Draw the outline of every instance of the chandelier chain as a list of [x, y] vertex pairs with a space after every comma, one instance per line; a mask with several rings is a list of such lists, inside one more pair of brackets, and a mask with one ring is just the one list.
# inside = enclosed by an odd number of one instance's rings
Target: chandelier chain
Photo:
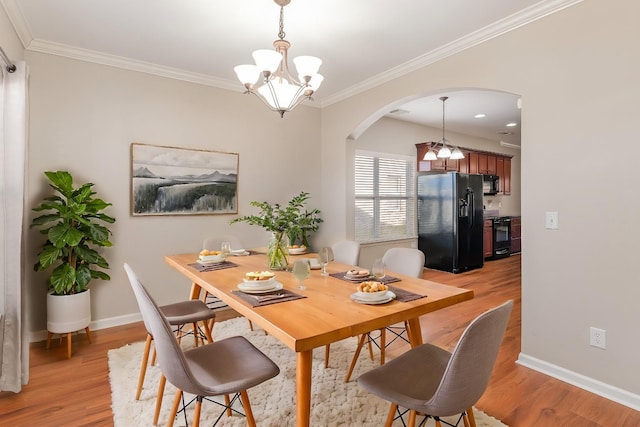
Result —
[[286, 33], [284, 31], [284, 22], [283, 24], [284, 18], [284, 6], [281, 6], [280, 13], [279, 29], [278, 38], [279, 36], [280, 40], [284, 40], [284, 38], [286, 35]]
[[442, 138], [443, 146], [446, 142], [445, 135], [445, 101], [449, 98], [445, 96], [442, 97], [440, 97], [440, 99], [442, 102], [442, 107], [443, 111], [442, 116]]

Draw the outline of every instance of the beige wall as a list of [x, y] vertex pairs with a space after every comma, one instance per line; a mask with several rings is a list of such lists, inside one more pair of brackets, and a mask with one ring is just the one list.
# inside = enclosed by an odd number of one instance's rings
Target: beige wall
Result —
[[[257, 211], [248, 205], [253, 199], [284, 203], [302, 190], [311, 193], [310, 205], [314, 207], [321, 204], [320, 177], [319, 150], [319, 112], [317, 108], [300, 107], [284, 119], [266, 109], [257, 99], [237, 93], [49, 55], [26, 52], [30, 70], [31, 133], [30, 137], [27, 203], [32, 207], [49, 191], [43, 174], [45, 170], [69, 169], [78, 182], [93, 182], [98, 195], [113, 204], [110, 213], [118, 219], [112, 227], [114, 247], [103, 252], [110, 263], [112, 280], [108, 282], [97, 281], [92, 284], [92, 319], [96, 328], [129, 321], [138, 311], [122, 267], [124, 262], [130, 263], [161, 304], [185, 298], [189, 291], [189, 282], [163, 263], [163, 255], [171, 253], [198, 252], [205, 237], [230, 233], [237, 234], [247, 247], [266, 245], [269, 236], [260, 229], [243, 224], [228, 225], [234, 215], [135, 217], [130, 216], [130, 146], [132, 142], [239, 153], [239, 214], [249, 214]], [[44, 294], [46, 275], [35, 273], [28, 267], [25, 279], [32, 284], [30, 299], [33, 332], [45, 329]], [[28, 265], [32, 265], [41, 236], [33, 231], [27, 238]]]
[[[635, 119], [640, 112], [640, 88], [637, 78], [640, 73], [639, 27], [640, 3], [630, 0], [601, 1], [587, 0], [581, 3], [425, 68], [323, 109], [322, 114], [323, 161], [342, 157], [335, 154], [347, 151], [349, 135], [357, 134], [398, 100], [424, 94], [442, 93], [454, 88], [467, 87], [494, 89], [522, 95], [522, 168], [523, 266], [522, 363], [640, 408], [640, 370], [636, 369], [640, 345], [636, 339], [640, 315], [636, 303], [640, 298], [637, 273], [634, 269], [639, 234], [632, 225], [637, 221], [638, 201], [630, 190], [637, 179], [636, 160], [640, 154]], [[348, 174], [344, 162], [338, 172], [323, 167], [323, 193], [338, 200], [347, 200], [345, 188], [340, 184]], [[345, 233], [349, 207], [345, 201], [344, 208], [332, 211], [326, 222], [335, 233]], [[607, 329], [607, 351], [589, 346], [589, 326]], [[544, 211], [559, 211], [560, 230], [548, 230], [544, 227]], [[612, 146], [624, 155], [611, 155], [605, 149]]]
[[[16, 33], [13, 29], [12, 25], [3, 7], [0, 7], [0, 46], [13, 62], [15, 62], [23, 59], [24, 55], [24, 49]], [[2, 64], [1, 59], [0, 64]]]

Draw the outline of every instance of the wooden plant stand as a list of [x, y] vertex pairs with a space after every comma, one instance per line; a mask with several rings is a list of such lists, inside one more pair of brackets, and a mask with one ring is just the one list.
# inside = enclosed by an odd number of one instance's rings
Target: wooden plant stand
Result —
[[[72, 334], [75, 332], [66, 332], [67, 342], [67, 350], [68, 358], [71, 358], [72, 352]], [[51, 339], [54, 334], [53, 332], [48, 332], [46, 348], [48, 350], [50, 349]], [[92, 343], [90, 329], [88, 326], [83, 330], [85, 330], [88, 340], [90, 344]], [[60, 334], [60, 341], [61, 343], [64, 334]]]

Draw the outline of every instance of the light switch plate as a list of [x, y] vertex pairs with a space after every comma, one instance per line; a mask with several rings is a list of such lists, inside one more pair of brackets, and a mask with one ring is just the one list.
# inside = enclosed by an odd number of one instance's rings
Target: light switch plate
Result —
[[558, 219], [558, 212], [546, 212], [545, 215], [545, 228], [548, 229], [557, 229], [559, 228]]

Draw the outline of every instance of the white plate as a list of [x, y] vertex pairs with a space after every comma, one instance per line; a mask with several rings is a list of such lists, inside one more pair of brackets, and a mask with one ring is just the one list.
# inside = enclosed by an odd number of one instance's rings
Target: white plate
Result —
[[387, 295], [384, 299], [376, 300], [362, 300], [358, 298], [357, 297], [357, 293], [355, 293], [351, 295], [351, 299], [358, 303], [364, 304], [373, 305], [383, 304], [391, 301], [396, 298], [396, 296], [393, 292], [389, 291], [387, 291]]
[[216, 255], [205, 255], [207, 256], [201, 255], [199, 256], [198, 261], [202, 263], [212, 263], [221, 262], [225, 260], [225, 256], [223, 254], [220, 254]]
[[273, 277], [267, 280], [251, 280], [244, 278], [243, 279], [244, 284], [248, 286], [257, 287], [261, 287], [268, 286], [272, 285], [275, 281], [275, 276], [273, 276]]
[[211, 260], [211, 261], [200, 260], [200, 259], [196, 262], [199, 264], [204, 266], [216, 264], [219, 264], [225, 261], [224, 259], [215, 261]]
[[355, 279], [360, 279], [364, 278], [371, 277], [371, 273], [369, 272], [368, 272], [365, 274], [351, 274], [350, 272], [346, 272], [345, 275], [346, 278]]
[[268, 286], [257, 288], [253, 286], [247, 286], [246, 283], [241, 283], [237, 285], [238, 289], [243, 292], [253, 294], [260, 294], [283, 289], [283, 284], [279, 282], [273, 282]]
[[376, 301], [388, 298], [388, 293], [387, 295], [388, 290], [384, 290], [386, 291], [370, 292], [363, 292], [357, 291], [355, 295], [357, 299], [365, 301]]
[[356, 283], [361, 283], [361, 282], [373, 280], [373, 276], [372, 275], [360, 276], [353, 276], [345, 275], [344, 278], [349, 281]]

